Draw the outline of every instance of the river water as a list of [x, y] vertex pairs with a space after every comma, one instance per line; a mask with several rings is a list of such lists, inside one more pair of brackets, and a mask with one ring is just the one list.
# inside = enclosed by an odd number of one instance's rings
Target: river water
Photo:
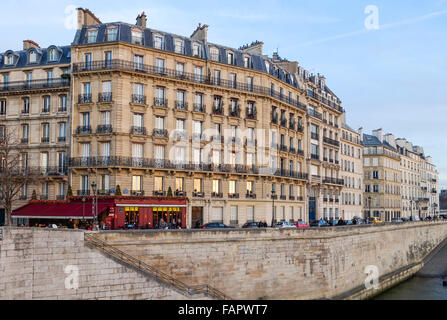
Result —
[[413, 277], [405, 282], [393, 288], [374, 298], [374, 300], [447, 300], [447, 287], [443, 286], [442, 279], [438, 278], [425, 278]]

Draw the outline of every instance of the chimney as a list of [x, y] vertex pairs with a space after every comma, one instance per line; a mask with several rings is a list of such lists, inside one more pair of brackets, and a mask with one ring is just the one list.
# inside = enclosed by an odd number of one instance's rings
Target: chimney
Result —
[[136, 25], [141, 27], [146, 28], [147, 21], [147, 17], [145, 13], [146, 12], [142, 12], [142, 14], [137, 16], [136, 21]]
[[382, 144], [383, 142], [383, 132], [382, 127], [381, 129], [373, 130], [372, 132], [373, 136], [377, 137]]
[[102, 23], [89, 9], [77, 8], [78, 17], [78, 21], [77, 30], [81, 30], [83, 26], [90, 25], [100, 24]]
[[40, 48], [40, 46], [35, 42], [31, 40], [24, 40], [23, 43], [23, 50], [27, 50], [31, 48]]
[[360, 142], [363, 142], [364, 135], [363, 137], [363, 131], [364, 129], [362, 127], [358, 129], [358, 132], [360, 136]]
[[193, 33], [191, 36], [191, 39], [202, 41], [206, 43], [207, 41], [207, 34], [208, 28], [209, 26], [205, 24], [205, 25], [202, 26], [200, 22], [197, 28]]
[[395, 148], [397, 148], [395, 139], [393, 134], [389, 133], [384, 136], [384, 141], [385, 141], [390, 145]]
[[243, 46], [239, 49], [243, 52], [250, 54], [262, 56], [263, 54], [263, 47], [264, 43], [261, 41], [257, 41], [257, 40], [248, 45]]

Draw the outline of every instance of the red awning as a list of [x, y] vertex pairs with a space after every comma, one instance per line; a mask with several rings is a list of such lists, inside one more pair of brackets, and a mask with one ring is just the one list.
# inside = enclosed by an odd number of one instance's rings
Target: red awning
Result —
[[[70, 203], [37, 203], [29, 204], [12, 212], [12, 218], [47, 219], [93, 219], [92, 208], [92, 202], [85, 202], [85, 205], [81, 202], [74, 202]], [[113, 201], [98, 201], [97, 207], [99, 215], [102, 213], [108, 208], [114, 205]]]

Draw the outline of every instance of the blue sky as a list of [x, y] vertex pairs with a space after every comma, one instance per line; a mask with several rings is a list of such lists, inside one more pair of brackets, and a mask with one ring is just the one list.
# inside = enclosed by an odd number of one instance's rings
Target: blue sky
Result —
[[[208, 37], [210, 42], [236, 47], [257, 40], [265, 42], [265, 53], [270, 55], [278, 48], [281, 57], [299, 61], [301, 65], [310, 71], [324, 74], [331, 89], [340, 97], [347, 112], [348, 123], [356, 129], [362, 126], [369, 133], [372, 129], [383, 128], [385, 133], [391, 132], [397, 137], [405, 137], [415, 144], [424, 146], [426, 154], [432, 155], [440, 173], [441, 185], [447, 189], [447, 141], [446, 137], [447, 103], [445, 72], [447, 68], [447, 0], [401, 0], [385, 1], [361, 0], [331, 1], [327, 0], [299, 1], [286, 0], [226, 1], [156, 1], [150, 0], [116, 1], [112, 0], [78, 1], [54, 0], [42, 1], [20, 0], [2, 0], [2, 10], [0, 51], [21, 49], [23, 39], [32, 39], [42, 46], [70, 44], [75, 32], [66, 28], [66, 7], [71, 5], [89, 8], [104, 22], [120, 21], [134, 23], [137, 14], [146, 10], [149, 27], [182, 35], [189, 36], [199, 22], [210, 25]], [[364, 23], [367, 16], [364, 9], [369, 5], [375, 5], [379, 10], [379, 30], [366, 30]]]

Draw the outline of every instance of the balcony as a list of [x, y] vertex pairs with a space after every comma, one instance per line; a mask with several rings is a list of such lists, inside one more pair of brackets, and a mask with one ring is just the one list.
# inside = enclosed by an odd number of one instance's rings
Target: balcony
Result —
[[91, 134], [91, 126], [78, 126], [76, 132], [76, 134], [80, 135], [81, 134]]
[[90, 190], [77, 190], [77, 195], [80, 196], [90, 196]]
[[235, 193], [229, 193], [228, 196], [229, 199], [239, 199], [240, 195], [239, 197], [239, 194]]
[[60, 201], [65, 200], [66, 200], [66, 196], [64, 195], [57, 195], [56, 199]]
[[188, 109], [188, 103], [184, 101], [178, 101], [178, 99], [175, 103], [175, 109], [178, 110], [187, 111]]
[[168, 137], [168, 131], [165, 129], [154, 129], [152, 135], [155, 137], [165, 138]]
[[146, 135], [147, 133], [147, 131], [145, 127], [133, 126], [132, 125], [130, 132], [130, 134], [135, 135]]
[[287, 196], [285, 195], [281, 195], [280, 198], [280, 200], [284, 201], [287, 200]]
[[246, 199], [256, 199], [256, 194], [250, 191], [246, 193]]
[[212, 198], [223, 198], [223, 194], [222, 193], [212, 192], [211, 195]]
[[193, 133], [192, 136], [192, 141], [199, 141], [204, 142], [208, 141], [207, 136], [202, 133]]
[[280, 151], [284, 152], [288, 152], [288, 147], [286, 145], [282, 145], [281, 143], [280, 147]]
[[206, 195], [202, 192], [199, 192], [195, 191], [192, 193], [192, 197], [195, 198], [204, 198], [205, 196]]
[[41, 114], [46, 115], [44, 114], [49, 114], [50, 112], [50, 108], [48, 107], [46, 107], [42, 109]]
[[240, 116], [240, 109], [238, 108], [230, 108], [229, 112], [229, 116], [237, 118], [241, 117]]
[[134, 94], [132, 94], [131, 101], [132, 103], [140, 105], [146, 105], [146, 96], [142, 95]]
[[314, 110], [310, 109], [308, 111], [308, 115], [310, 115], [311, 116], [319, 119], [322, 120], [322, 114]]
[[289, 200], [291, 201], [295, 201], [295, 196], [289, 196]]
[[182, 130], [175, 130], [173, 133], [173, 137], [172, 135], [173, 140], [188, 140], [188, 135], [186, 131]]
[[311, 159], [316, 160], [320, 160], [320, 158], [318, 154], [311, 154]]
[[289, 153], [294, 154], [296, 154], [296, 149], [294, 147], [290, 147], [289, 149]]
[[199, 113], [205, 113], [205, 109], [206, 109], [204, 105], [203, 104], [195, 103], [194, 103], [193, 107], [193, 111]]
[[156, 197], [166, 197], [166, 192], [161, 190], [154, 190], [153, 192], [153, 196]]
[[223, 107], [222, 105], [218, 106], [214, 105], [212, 110], [212, 114], [215, 115], [217, 115], [224, 116], [224, 112]]
[[280, 120], [280, 125], [284, 127], [287, 127], [287, 119], [283, 118]]
[[327, 137], [323, 137], [323, 142], [334, 146], [338, 147], [340, 146], [340, 142]]
[[58, 137], [58, 143], [64, 143], [68, 140], [67, 139], [66, 137]]
[[92, 103], [92, 95], [90, 94], [79, 94], [78, 99], [78, 103], [81, 104]]
[[256, 147], [257, 145], [257, 140], [255, 139], [251, 139], [247, 138], [245, 142], [245, 146], [248, 147]]
[[28, 144], [29, 143], [29, 139], [27, 138], [22, 138], [21, 140], [21, 144]]
[[296, 123], [293, 121], [289, 121], [289, 129], [294, 130], [295, 130], [296, 127]]
[[246, 119], [256, 120], [257, 116], [257, 114], [256, 109], [248, 108], [246, 110]]
[[58, 112], [62, 113], [63, 112], [67, 112], [67, 107], [66, 106], [62, 106], [58, 108]]
[[185, 191], [181, 191], [177, 190], [174, 192], [174, 196], [177, 197], [187, 197], [187, 193]]
[[50, 137], [42, 137], [41, 139], [41, 143], [48, 144], [50, 139], [48, 138]]
[[303, 156], [304, 156], [304, 150], [298, 149], [297, 154]]
[[344, 185], [344, 181], [343, 179], [333, 178], [325, 177], [327, 178], [323, 178], [323, 183], [326, 184], [340, 185], [342, 186]]
[[112, 102], [112, 93], [110, 92], [106, 92], [108, 93], [99, 93], [98, 96], [98, 102], [101, 103], [107, 103]]
[[112, 125], [98, 125], [96, 131], [97, 134], [111, 134], [113, 132], [112, 127]]
[[12, 81], [5, 83], [0, 83], [0, 92], [13, 91], [20, 91], [40, 89], [58, 88], [65, 87], [69, 87], [70, 83], [70, 79], [59, 78], [61, 79], [51, 79], [50, 81], [47, 79], [30, 80], [20, 81]]
[[144, 190], [131, 190], [130, 192], [131, 196], [136, 197], [141, 197], [145, 195], [145, 194]]
[[319, 140], [319, 134], [315, 133], [311, 133], [311, 139], [318, 140]]
[[271, 117], [271, 121], [272, 123], [277, 124], [278, 122], [278, 114], [276, 112], [272, 112]]
[[97, 190], [97, 195], [102, 196], [108, 196], [113, 194], [112, 190], [108, 189], [103, 189], [101, 190]]
[[168, 102], [168, 100], [164, 98], [154, 98], [154, 107], [165, 108], [167, 108]]

